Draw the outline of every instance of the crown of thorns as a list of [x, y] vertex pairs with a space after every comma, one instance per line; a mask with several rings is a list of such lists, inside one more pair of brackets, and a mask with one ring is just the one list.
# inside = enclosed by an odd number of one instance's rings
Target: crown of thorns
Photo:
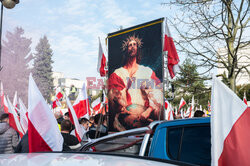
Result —
[[122, 50], [125, 51], [127, 49], [129, 42], [134, 40], [137, 44], [137, 47], [140, 48], [142, 47], [143, 42], [140, 40], [143, 40], [138, 37], [135, 37], [135, 35], [132, 36], [129, 36], [125, 41], [124, 39], [122, 46]]

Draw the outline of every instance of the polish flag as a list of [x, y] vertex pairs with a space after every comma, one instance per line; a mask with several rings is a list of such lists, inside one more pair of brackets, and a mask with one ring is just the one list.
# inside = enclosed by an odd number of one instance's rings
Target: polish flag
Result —
[[13, 103], [14, 109], [16, 112], [17, 113], [18, 113], [17, 104], [18, 104], [17, 99], [17, 91], [15, 91], [14, 98], [13, 99]]
[[53, 100], [52, 107], [53, 109], [57, 107], [58, 106], [62, 107], [61, 106], [60, 99], [62, 99], [63, 96], [61, 92], [60, 93], [60, 88], [57, 88], [56, 91], [56, 96], [54, 102]]
[[166, 21], [165, 33], [164, 38], [164, 46], [163, 50], [164, 54], [167, 54], [168, 60], [168, 68], [171, 78], [174, 78], [179, 68], [178, 66], [179, 60], [179, 58], [174, 44], [173, 39], [171, 35], [167, 24], [167, 19]]
[[93, 101], [91, 105], [93, 109], [95, 112], [99, 110], [101, 107], [101, 101], [99, 96], [98, 98]]
[[190, 111], [189, 114], [188, 118], [192, 118], [194, 114], [194, 95], [192, 98], [192, 102], [190, 107], [189, 110]]
[[20, 116], [20, 123], [24, 131], [25, 134], [28, 128], [28, 121], [27, 117], [28, 117], [27, 109], [20, 98], [19, 99], [20, 110], [19, 108]]
[[181, 114], [181, 118], [184, 119], [185, 119], [184, 114], [184, 110], [182, 109], [180, 110]]
[[83, 86], [78, 95], [76, 100], [75, 101], [73, 105], [73, 107], [76, 113], [78, 119], [83, 117], [89, 119], [90, 109], [89, 103], [87, 95], [87, 90], [84, 82], [83, 85]]
[[211, 112], [211, 106], [209, 100], [208, 103], [208, 111]]
[[29, 152], [55, 151], [62, 151], [63, 143], [63, 138], [58, 127], [58, 125], [53, 113], [50, 109], [42, 95], [33, 79], [31, 74], [30, 73], [29, 79], [28, 100], [28, 128]]
[[22, 128], [20, 123], [19, 118], [15, 110], [8, 97], [7, 98], [8, 108], [9, 114], [8, 112], [9, 116], [9, 125], [18, 132], [21, 138], [23, 137], [24, 133], [23, 129]]
[[1, 81], [0, 90], [0, 99], [1, 97], [0, 105], [1, 109], [3, 107], [4, 112], [7, 113], [8, 113], [8, 105], [5, 95], [4, 97], [3, 85]]
[[212, 115], [211, 116], [211, 139], [212, 147], [211, 151], [212, 155], [212, 165], [218, 166], [236, 165], [245, 166], [249, 165], [250, 161], [249, 154], [250, 156], [250, 142], [249, 140], [250, 136], [250, 132], [248, 132], [250, 128], [250, 108], [230, 89], [217, 78], [213, 77], [212, 91], [211, 96]]
[[173, 112], [171, 104], [165, 99], [165, 119], [168, 120], [173, 120], [174, 119], [173, 116]]
[[84, 134], [81, 128], [77, 117], [75, 111], [72, 106], [67, 96], [66, 97], [66, 102], [68, 106], [69, 114], [71, 122], [75, 125], [75, 134], [79, 142], [81, 142]]
[[106, 58], [103, 52], [102, 46], [100, 41], [100, 37], [99, 40], [99, 47], [98, 58], [97, 71], [99, 72], [101, 77], [102, 77], [106, 76], [107, 72], [106, 68], [105, 70], [106, 62]]
[[244, 102], [248, 107], [246, 95], [244, 91], [244, 97], [243, 100]]
[[179, 105], [179, 110], [178, 108], [179, 112], [183, 106], [186, 105], [186, 102], [182, 97]]
[[13, 101], [13, 105], [16, 109], [17, 107], [17, 92], [16, 90], [14, 96]]

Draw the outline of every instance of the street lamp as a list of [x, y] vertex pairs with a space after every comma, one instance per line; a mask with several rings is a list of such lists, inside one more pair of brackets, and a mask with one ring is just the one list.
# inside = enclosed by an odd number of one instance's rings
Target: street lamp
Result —
[[15, 5], [19, 3], [19, 0], [0, 0], [1, 2], [1, 11], [0, 26], [0, 71], [2, 70], [1, 61], [1, 57], [2, 47], [1, 43], [2, 33], [2, 28], [3, 12], [3, 6], [8, 9], [11, 9], [15, 7]]

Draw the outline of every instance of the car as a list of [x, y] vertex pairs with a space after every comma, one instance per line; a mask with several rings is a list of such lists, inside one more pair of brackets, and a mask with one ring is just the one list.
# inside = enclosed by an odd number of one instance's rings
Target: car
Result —
[[211, 142], [210, 121], [210, 117], [205, 118], [196, 118], [184, 119], [169, 121], [154, 121], [148, 126], [115, 133], [93, 140], [85, 144], [81, 147], [81, 151], [89, 151], [109, 153], [123, 154], [139, 156], [144, 156], [162, 159], [170, 161], [175, 161], [184, 162], [192, 164], [205, 165], [211, 165]]
[[[151, 159], [142, 157], [134, 157], [128, 156], [114, 155], [95, 153], [69, 153], [53, 152], [51, 153], [30, 153], [8, 154], [0, 154], [0, 166], [17, 166], [15, 165], [26, 166], [26, 165], [35, 166], [79, 166], [107, 166], [148, 166], [172, 166], [178, 164], [175, 162], [169, 162], [162, 160]], [[184, 165], [191, 165], [189, 164], [181, 163]]]

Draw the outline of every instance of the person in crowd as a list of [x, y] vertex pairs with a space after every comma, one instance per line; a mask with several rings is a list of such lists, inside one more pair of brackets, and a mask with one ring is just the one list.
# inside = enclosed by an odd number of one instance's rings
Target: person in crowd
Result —
[[[88, 141], [88, 138], [86, 134], [89, 130], [89, 120], [85, 118], [80, 118], [79, 121], [80, 126], [82, 131], [83, 131], [83, 136], [82, 140], [84, 141]], [[75, 130], [76, 129], [72, 130], [71, 135], [77, 136], [75, 134]]]
[[103, 122], [103, 115], [101, 114], [97, 114], [94, 118], [94, 124], [91, 128], [90, 126], [88, 133], [87, 131], [87, 136], [92, 139], [95, 139], [103, 136], [108, 135], [108, 131], [107, 127], [102, 124]]
[[70, 120], [69, 113], [70, 112], [66, 112], [63, 117], [63, 119], [68, 120]]
[[200, 110], [196, 110], [194, 114], [194, 117], [205, 117], [205, 113], [204, 112]]
[[76, 94], [77, 90], [75, 86], [73, 85], [72, 84], [70, 88], [70, 92], [69, 99], [71, 100], [75, 100], [76, 98]]
[[58, 126], [61, 132], [61, 123], [63, 119], [63, 118], [62, 114], [58, 111], [54, 113], [54, 115], [57, 121], [58, 125]]
[[89, 121], [89, 128], [93, 126], [94, 124], [94, 116], [90, 116]]
[[15, 148], [18, 144], [18, 142], [19, 142], [17, 133], [11, 126], [10, 128], [9, 121], [9, 115], [6, 113], [5, 113], [1, 115], [0, 120], [0, 154], [3, 153], [13, 153]]
[[68, 146], [71, 150], [78, 150], [81, 146], [81, 145], [78, 140], [74, 135], [70, 135], [70, 131], [72, 130], [72, 122], [71, 124], [70, 120], [63, 120], [61, 123], [61, 133], [63, 137], [64, 141], [64, 144]]
[[[70, 120], [70, 117], [69, 112], [66, 112], [63, 117], [64, 120]], [[73, 123], [72, 125], [72, 130], [76, 129], [75, 128], [75, 125]], [[71, 122], [72, 122], [72, 121], [71, 120]]]

